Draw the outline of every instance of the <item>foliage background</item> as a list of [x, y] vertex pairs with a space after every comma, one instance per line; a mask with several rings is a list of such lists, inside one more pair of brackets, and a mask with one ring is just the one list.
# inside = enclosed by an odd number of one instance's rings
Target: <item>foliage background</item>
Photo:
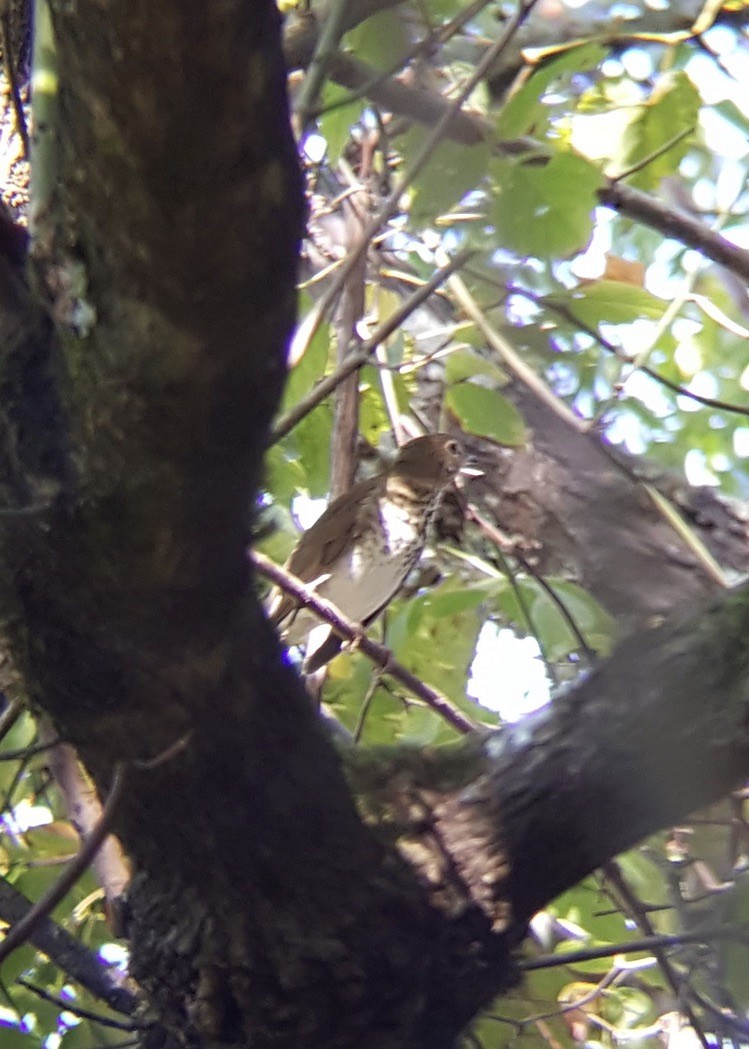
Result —
[[[747, 14], [744, 4], [671, 5], [667, 11], [604, 4], [527, 3], [523, 27], [510, 33], [519, 11], [511, 4], [415, 2], [357, 6], [353, 26], [312, 47], [320, 77], [315, 91], [300, 39], [334, 22], [343, 5], [286, 6], [290, 80], [310, 197], [309, 237], [303, 256], [300, 324], [275, 442], [268, 452], [261, 549], [282, 561], [294, 543], [295, 517], [311, 500], [324, 499], [356, 461], [371, 471], [395, 444], [425, 428], [458, 428], [492, 464], [534, 441], [516, 390], [527, 382], [575, 432], [647, 457], [658, 476], [679, 477], [743, 500], [749, 493], [749, 373], [746, 271], [717, 258], [717, 237], [747, 248]], [[549, 685], [570, 681], [624, 630], [616, 612], [562, 558], [551, 573], [539, 571], [532, 542], [482, 526], [506, 496], [489, 475], [463, 492], [479, 520], [445, 520], [419, 577], [388, 612], [382, 636], [399, 661], [475, 719], [493, 726], [498, 716], [467, 699], [478, 638], [496, 637], [496, 626], [535, 639]], [[635, 1041], [677, 1036], [685, 1001], [701, 1005], [700, 1029], [713, 1030], [722, 1009], [730, 1016], [737, 1041], [747, 1041], [743, 1018], [749, 996], [745, 952], [716, 946], [700, 953], [685, 949], [666, 966], [645, 952], [535, 972], [515, 995], [498, 1002], [469, 1037], [483, 1045]], [[736, 801], [696, 820], [688, 835], [664, 835], [559, 900], [537, 928], [538, 950], [564, 952], [576, 945], [618, 945], [648, 929], [683, 933], [697, 922], [742, 921], [746, 910], [744, 814]], [[17, 712], [0, 745], [4, 829], [2, 861], [7, 882], [33, 899], [41, 895], [75, 847], [75, 836], [29, 714]], [[3, 963], [0, 979], [5, 1002], [3, 1045], [129, 1045], [131, 1035], [104, 1022], [123, 1023], [28, 945]], [[346, 729], [365, 742], [439, 743], [456, 735], [440, 716], [377, 675], [362, 654], [349, 651], [330, 666], [323, 701]], [[345, 382], [285, 432], [284, 420], [400, 309], [411, 294], [457, 254], [464, 262], [434, 296], [404, 316], [354, 377], [355, 424], [343, 409]], [[54, 914], [94, 952], [113, 941], [96, 879], [89, 873]], [[661, 202], [663, 211], [643, 222], [630, 197], [614, 211], [601, 203], [620, 184]], [[698, 533], [691, 546], [697, 572], [713, 568]], [[698, 245], [679, 219], [686, 213], [705, 233]], [[462, 120], [449, 118], [448, 105], [465, 92]], [[97, 1010], [99, 1022], [80, 1016], [80, 1008]], [[31, 830], [32, 812], [50, 822]], [[78, 1012], [60, 1012], [66, 994]], [[28, 983], [56, 997], [45, 1001]], [[618, 571], [612, 540], [610, 573]], [[508, 683], [494, 672], [497, 692]]]

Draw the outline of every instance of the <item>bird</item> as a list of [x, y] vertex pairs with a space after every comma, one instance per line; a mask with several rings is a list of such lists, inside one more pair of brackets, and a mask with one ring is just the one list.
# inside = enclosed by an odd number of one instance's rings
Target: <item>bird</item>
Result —
[[[373, 621], [393, 599], [422, 555], [430, 522], [436, 514], [444, 494], [465, 464], [460, 442], [448, 434], [436, 433], [414, 439], [403, 445], [393, 463], [377, 475], [360, 482], [331, 503], [318, 520], [301, 537], [285, 566], [290, 573], [314, 588], [317, 594], [337, 606], [348, 618], [366, 625]], [[300, 606], [294, 598], [278, 590], [271, 595], [266, 609], [287, 647], [302, 644], [321, 621], [310, 611]], [[320, 641], [310, 639], [304, 665], [305, 674], [314, 672], [335, 656], [343, 644], [330, 627]]]

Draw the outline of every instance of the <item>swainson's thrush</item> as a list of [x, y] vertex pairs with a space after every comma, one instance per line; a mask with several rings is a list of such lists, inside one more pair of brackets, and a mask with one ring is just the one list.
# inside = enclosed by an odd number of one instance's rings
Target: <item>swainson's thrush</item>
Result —
[[[428, 528], [444, 493], [464, 463], [459, 442], [446, 434], [435, 434], [417, 438], [402, 446], [393, 464], [379, 474], [356, 485], [333, 502], [311, 528], [304, 533], [286, 565], [289, 571], [313, 587], [320, 596], [333, 602], [349, 619], [366, 624], [372, 621], [395, 596], [422, 553]], [[298, 606], [294, 599], [277, 591], [270, 599], [268, 612], [289, 646], [303, 642], [320, 621], [309, 611]], [[330, 629], [320, 644], [306, 654], [305, 671], [313, 672], [334, 656], [342, 646], [340, 640]]]

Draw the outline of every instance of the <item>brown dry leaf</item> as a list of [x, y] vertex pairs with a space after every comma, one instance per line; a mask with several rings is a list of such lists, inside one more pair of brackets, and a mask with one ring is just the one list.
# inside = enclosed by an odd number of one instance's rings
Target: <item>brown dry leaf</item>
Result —
[[646, 267], [643, 263], [624, 259], [614, 255], [607, 254], [605, 268], [601, 279], [615, 281], [640, 288], [644, 287]]

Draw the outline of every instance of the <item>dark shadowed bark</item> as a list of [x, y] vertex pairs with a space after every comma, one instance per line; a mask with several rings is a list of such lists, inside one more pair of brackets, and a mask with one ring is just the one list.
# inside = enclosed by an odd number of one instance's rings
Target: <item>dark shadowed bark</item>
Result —
[[[446, 1048], [479, 1008], [514, 978], [509, 956], [534, 908], [638, 836], [727, 789], [749, 766], [746, 735], [745, 594], [740, 592], [685, 631], [638, 638], [552, 710], [511, 731], [440, 752], [408, 755], [337, 756], [257, 605], [245, 551], [251, 507], [270, 418], [280, 392], [285, 345], [293, 319], [296, 254], [302, 219], [302, 194], [288, 122], [277, 10], [270, 0], [208, 0], [202, 5], [146, 0], [117, 5], [59, 0], [52, 4], [60, 65], [57, 187], [39, 214], [35, 249], [36, 312], [15, 275], [2, 319], [16, 334], [5, 368], [2, 478], [9, 505], [34, 511], [2, 519], [4, 630], [28, 692], [78, 751], [105, 794], [118, 767], [126, 782], [115, 824], [136, 869], [131, 901], [132, 966], [157, 1020], [146, 1045]], [[665, 756], [654, 742], [674, 741]], [[351, 764], [351, 793], [342, 767]]]

